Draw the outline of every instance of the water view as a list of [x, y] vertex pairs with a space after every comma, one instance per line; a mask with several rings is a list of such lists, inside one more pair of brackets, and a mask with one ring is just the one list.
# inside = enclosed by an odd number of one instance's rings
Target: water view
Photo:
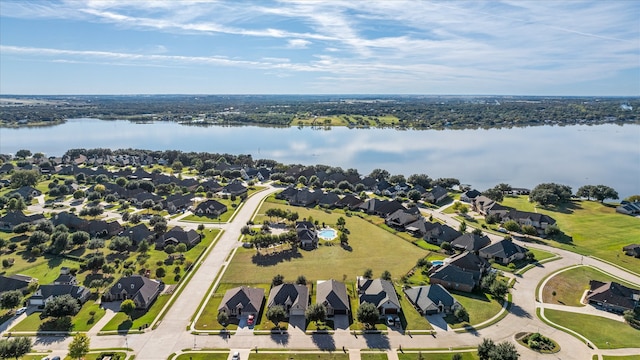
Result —
[[570, 185], [575, 190], [584, 184], [605, 184], [617, 190], [621, 198], [640, 193], [640, 125], [608, 125], [553, 127], [548, 126], [502, 129], [401, 131], [392, 129], [351, 129], [336, 126], [330, 130], [316, 130], [311, 128], [225, 127], [207, 127], [185, 126], [171, 122], [161, 122], [142, 124], [124, 121], [107, 121], [92, 119], [73, 119], [60, 126], [41, 128], [0, 129], [0, 153], [11, 153], [24, 148], [51, 156], [57, 156], [72, 148], [132, 148], [156, 150], [175, 149], [185, 151], [244, 154], [251, 154], [254, 159], [264, 158], [273, 159], [283, 163], [320, 164], [358, 169], [361, 174], [368, 174], [373, 168], [383, 168], [395, 174], [425, 173], [432, 177], [454, 177], [482, 191], [503, 181], [517, 187], [532, 187], [541, 182], [555, 182]]

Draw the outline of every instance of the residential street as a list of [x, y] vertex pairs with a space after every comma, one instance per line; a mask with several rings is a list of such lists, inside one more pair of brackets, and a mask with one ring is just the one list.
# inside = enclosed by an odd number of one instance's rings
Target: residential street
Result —
[[[394, 331], [385, 334], [353, 335], [347, 330], [338, 330], [332, 335], [307, 335], [297, 330], [284, 335], [256, 336], [249, 332], [240, 332], [229, 337], [220, 335], [192, 335], [189, 330], [193, 316], [233, 249], [242, 244], [238, 241], [241, 229], [253, 216], [263, 199], [279, 189], [269, 188], [250, 197], [232, 220], [225, 224], [206, 226], [224, 229], [217, 241], [212, 243], [213, 248], [156, 329], [142, 334], [98, 336], [91, 336], [91, 348], [109, 348], [128, 347], [133, 349], [138, 360], [163, 360], [173, 353], [179, 353], [185, 349], [222, 348], [240, 351], [244, 358], [255, 347], [262, 349], [319, 349], [329, 351], [342, 351], [343, 347], [349, 351], [350, 359], [359, 359], [358, 350], [376, 348], [387, 350], [406, 348], [439, 348], [476, 346], [483, 338], [490, 338], [497, 342], [508, 340], [514, 342], [514, 334], [521, 332], [540, 332], [558, 342], [562, 348], [559, 353], [551, 355], [541, 355], [516, 344], [522, 359], [555, 359], [580, 360], [591, 359], [591, 354], [640, 354], [640, 349], [599, 350], [590, 349], [583, 340], [549, 326], [536, 317], [536, 308], [560, 308], [555, 305], [545, 305], [536, 301], [536, 287], [545, 276], [572, 265], [590, 265], [630, 282], [640, 284], [640, 275], [628, 273], [615, 266], [595, 259], [559, 249], [531, 243], [518, 243], [524, 246], [544, 250], [558, 255], [562, 258], [534, 267], [516, 278], [512, 293], [513, 304], [505, 318], [493, 325], [475, 332], [459, 333], [439, 329], [435, 335], [406, 334]], [[35, 350], [52, 350], [55, 355], [65, 355], [70, 338], [54, 337], [38, 337], [35, 342]], [[454, 218], [439, 211], [428, 210], [426, 214], [442, 220], [454, 228], [459, 224]], [[593, 314], [595, 310], [588, 306], [584, 308], [572, 308], [571, 311]], [[195, 228], [196, 224], [173, 219], [170, 223]], [[398, 358], [392, 350], [390, 359]], [[494, 235], [490, 235], [492, 240], [499, 239]], [[4, 334], [8, 328], [0, 327]], [[99, 327], [89, 334], [95, 335]]]

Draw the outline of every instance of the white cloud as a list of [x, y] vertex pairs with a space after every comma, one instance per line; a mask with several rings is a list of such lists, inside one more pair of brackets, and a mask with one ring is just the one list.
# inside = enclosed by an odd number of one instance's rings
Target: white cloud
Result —
[[297, 49], [302, 49], [307, 48], [307, 46], [311, 44], [311, 42], [307, 40], [301, 39], [291, 39], [289, 40], [288, 41], [288, 48]]

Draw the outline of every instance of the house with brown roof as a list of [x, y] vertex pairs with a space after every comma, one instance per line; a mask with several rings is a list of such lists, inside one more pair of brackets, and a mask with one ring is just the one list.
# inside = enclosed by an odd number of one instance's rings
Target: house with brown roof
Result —
[[282, 305], [289, 316], [298, 315], [302, 315], [304, 316], [309, 304], [309, 290], [306, 285], [292, 284], [281, 284], [272, 288], [269, 294], [269, 298], [267, 306], [269, 308], [276, 305]]
[[163, 285], [159, 281], [150, 279], [140, 275], [134, 275], [126, 277], [121, 277], [103, 296], [104, 301], [117, 301], [129, 299], [133, 300], [137, 309], [148, 309], [158, 296], [163, 289]]
[[602, 282], [594, 280], [590, 280], [590, 289], [586, 297], [589, 304], [594, 305], [608, 311], [619, 313], [622, 313], [627, 310], [634, 310], [640, 303], [640, 290], [629, 288], [616, 282]]

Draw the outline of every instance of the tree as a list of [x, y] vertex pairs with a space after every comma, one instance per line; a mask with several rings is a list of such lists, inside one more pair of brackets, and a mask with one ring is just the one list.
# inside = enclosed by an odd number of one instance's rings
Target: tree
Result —
[[584, 185], [577, 189], [576, 196], [583, 198], [587, 198], [587, 200], [590, 200], [594, 193], [595, 187], [596, 186], [590, 185]]
[[502, 224], [502, 227], [507, 230], [516, 232], [520, 231], [520, 227], [518, 223], [517, 222], [513, 220], [509, 220]]
[[499, 189], [496, 187], [489, 189], [482, 192], [482, 195], [493, 200], [497, 202], [502, 202], [503, 200], [503, 192]]
[[182, 254], [187, 251], [187, 245], [183, 243], [181, 243], [176, 246], [176, 251]]
[[176, 249], [176, 246], [172, 244], [168, 244], [170, 245], [166, 245], [164, 249], [165, 252], [170, 255], [171, 254], [175, 253]]
[[458, 231], [464, 233], [466, 230], [467, 226], [465, 221], [462, 221], [459, 226]]
[[35, 170], [15, 170], [10, 177], [10, 181], [11, 186], [15, 188], [19, 188], [25, 186], [35, 186], [38, 182], [40, 177], [39, 173]]
[[478, 355], [480, 360], [492, 360], [490, 356], [491, 355], [491, 351], [495, 348], [495, 344], [493, 340], [484, 338], [480, 344], [479, 344], [477, 349]]
[[346, 219], [345, 221], [344, 217], [340, 216], [337, 220], [336, 223], [336, 227], [337, 225], [338, 229], [342, 231], [343, 230], [345, 225], [346, 225]]
[[308, 321], [312, 321], [316, 323], [320, 322], [324, 322], [326, 320], [327, 312], [325, 305], [320, 303], [320, 304], [316, 303], [310, 305], [305, 312], [305, 316]]
[[104, 255], [96, 253], [94, 253], [87, 257], [86, 266], [86, 268], [94, 272], [94, 273], [101, 269], [102, 267], [105, 263], [105, 259]]
[[519, 354], [515, 346], [511, 343], [507, 341], [503, 342], [495, 345], [491, 350], [489, 356], [490, 360], [515, 360], [519, 359]]
[[454, 360], [461, 360], [463, 359], [461, 354], [460, 353], [457, 353], [453, 354], [451, 359]]
[[425, 188], [426, 189], [431, 187], [431, 182], [432, 180], [428, 175], [424, 174], [413, 174], [408, 177], [407, 181], [411, 184], [415, 186], [415, 185], [419, 185]]
[[0, 296], [0, 307], [7, 309], [12, 309], [16, 307], [21, 304], [22, 298], [22, 293], [18, 289], [13, 291], [7, 291], [3, 292]]
[[299, 275], [295, 283], [299, 285], [305, 285], [307, 284], [307, 280], [305, 276], [303, 275]]
[[572, 193], [571, 187], [564, 185], [553, 183], [543, 183], [536, 186], [530, 193], [529, 197], [531, 201], [538, 202], [539, 204], [544, 206], [549, 205], [557, 205], [560, 203], [568, 201], [571, 199]]
[[155, 205], [154, 201], [150, 199], [147, 199], [142, 202], [141, 206], [143, 209], [147, 209], [147, 213], [149, 213], [149, 210]]
[[160, 268], [157, 268], [155, 273], [157, 278], [162, 278], [166, 276], [166, 270], [162, 267], [158, 267]]
[[442, 242], [440, 246], [441, 249], [447, 252], [449, 252], [453, 249], [451, 244], [450, 243], [445, 241], [446, 242]]
[[224, 311], [219, 311], [217, 317], [217, 322], [221, 325], [225, 327], [227, 326], [229, 322], [229, 318], [228, 314]]
[[421, 195], [419, 191], [414, 189], [411, 189], [407, 194], [407, 196], [410, 200], [414, 202], [418, 202], [421, 198]]
[[80, 359], [84, 357], [88, 353], [90, 349], [90, 338], [86, 334], [82, 333], [77, 333], [73, 338], [71, 342], [68, 347], [69, 351], [68, 355], [74, 359]]
[[15, 358], [16, 360], [22, 357], [31, 351], [32, 345], [31, 339], [27, 337], [16, 337], [12, 339], [4, 339], [0, 340], [0, 359], [4, 359]]
[[369, 268], [365, 270], [363, 274], [363, 278], [368, 279], [372, 279], [373, 275], [373, 273], [372, 269]]
[[130, 299], [127, 299], [122, 302], [120, 307], [120, 311], [124, 313], [128, 316], [129, 319], [131, 319], [131, 315], [136, 308], [136, 305], [134, 301]]
[[80, 306], [77, 300], [67, 294], [63, 295], [57, 296], [54, 297], [46, 303], [43, 312], [44, 316], [50, 316], [60, 318], [60, 317], [71, 316], [77, 314], [80, 309]]
[[24, 159], [31, 156], [32, 154], [32, 152], [30, 150], [26, 149], [21, 149], [17, 151], [15, 155], [17, 158], [21, 158]]
[[381, 279], [389, 281], [391, 281], [392, 277], [391, 273], [387, 270], [384, 270], [381, 275]]
[[369, 177], [373, 178], [380, 181], [380, 180], [384, 180], [389, 178], [390, 174], [387, 170], [377, 168], [377, 169], [372, 170], [372, 171], [369, 175]]
[[377, 322], [379, 318], [379, 312], [375, 305], [367, 302], [363, 302], [360, 306], [357, 311], [357, 317], [358, 321], [362, 323], [369, 328], [373, 328]]
[[34, 247], [44, 243], [48, 241], [50, 236], [46, 232], [37, 230], [30, 235], [29, 240], [29, 246]]
[[70, 238], [71, 242], [75, 245], [82, 245], [86, 243], [90, 240], [90, 234], [84, 231], [77, 231], [71, 234], [70, 233]]
[[278, 327], [279, 323], [287, 319], [287, 314], [283, 306], [279, 305], [274, 305], [267, 310], [266, 316], [269, 321], [273, 322], [276, 327]]
[[284, 276], [280, 274], [278, 274], [273, 277], [271, 285], [273, 286], [271, 287], [277, 286], [283, 284], [284, 280]]
[[458, 306], [454, 311], [454, 315], [459, 321], [468, 322], [469, 320], [469, 315], [467, 311], [464, 307], [460, 306]]
[[504, 297], [508, 292], [508, 284], [503, 280], [496, 280], [490, 285], [489, 290], [489, 292], [496, 298], [503, 299]]
[[88, 248], [92, 250], [97, 250], [104, 247], [105, 243], [103, 239], [98, 238], [94, 238], [88, 241], [87, 248]]
[[27, 222], [23, 223], [22, 223], [15, 226], [14, 227], [12, 231], [16, 234], [23, 234], [29, 231], [31, 227], [31, 225]]
[[115, 236], [111, 241], [109, 245], [109, 249], [118, 252], [123, 252], [127, 250], [132, 246], [132, 242], [128, 237], [124, 236]]

